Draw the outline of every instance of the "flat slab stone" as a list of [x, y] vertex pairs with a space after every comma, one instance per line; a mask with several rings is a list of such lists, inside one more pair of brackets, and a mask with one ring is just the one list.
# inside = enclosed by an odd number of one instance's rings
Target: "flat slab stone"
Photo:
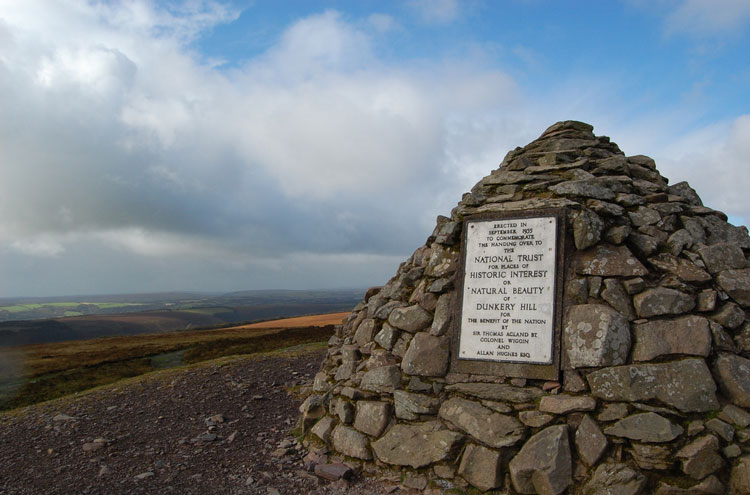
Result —
[[575, 433], [575, 445], [579, 456], [587, 466], [594, 466], [606, 449], [608, 442], [602, 431], [596, 422], [588, 415], [584, 416]]
[[645, 267], [630, 251], [625, 245], [613, 245], [601, 243], [587, 250], [577, 252], [574, 256], [574, 264], [576, 272], [580, 274], [596, 276], [603, 276], [607, 277], [611, 276], [634, 277], [646, 275], [648, 271]]
[[691, 310], [695, 307], [695, 297], [677, 290], [664, 287], [656, 287], [644, 291], [634, 296], [633, 301], [636, 312], [640, 318], [648, 318], [661, 315], [677, 315], [682, 314]]
[[680, 426], [672, 423], [667, 419], [656, 413], [649, 412], [631, 415], [619, 421], [614, 425], [606, 428], [604, 431], [607, 435], [622, 437], [642, 442], [653, 443], [660, 443], [669, 442], [673, 440], [683, 433], [684, 429]]
[[412, 306], [397, 308], [392, 311], [388, 317], [388, 323], [394, 327], [412, 333], [417, 332], [426, 328], [432, 323], [433, 315], [418, 305], [412, 305]]
[[706, 435], [695, 440], [677, 452], [676, 457], [682, 459], [682, 471], [693, 479], [700, 480], [715, 472], [721, 468], [723, 464], [723, 460], [719, 454], [719, 441], [714, 435]]
[[418, 332], [411, 341], [402, 361], [401, 366], [402, 370], [408, 375], [441, 377], [445, 375], [448, 369], [450, 354], [450, 342], [448, 336], [435, 336], [425, 332]]
[[421, 414], [436, 414], [438, 410], [440, 403], [438, 398], [430, 397], [426, 395], [409, 392], [397, 389], [394, 393], [394, 402], [395, 414], [397, 418], [408, 420], [417, 420]]
[[377, 437], [383, 432], [389, 421], [391, 416], [391, 406], [389, 403], [377, 401], [357, 401], [356, 414], [353, 425], [355, 429], [372, 436]]
[[590, 411], [596, 409], [596, 400], [588, 396], [573, 396], [565, 394], [545, 396], [541, 398], [538, 411], [555, 414], [566, 414], [570, 412], [581, 411]]
[[360, 384], [360, 388], [367, 391], [382, 393], [383, 392], [392, 392], [400, 385], [401, 373], [398, 365], [387, 365], [368, 371], [363, 377]]
[[438, 421], [410, 424], [396, 424], [380, 439], [372, 443], [373, 450], [380, 461], [388, 464], [404, 466], [410, 466], [415, 469], [448, 459], [454, 458], [456, 451], [460, 446], [464, 438], [462, 434], [447, 429]]
[[674, 354], [697, 355], [707, 357], [711, 351], [712, 337], [708, 319], [697, 316], [686, 316], [671, 320], [653, 320], [646, 323], [634, 325], [635, 342], [632, 359], [636, 361], [648, 361], [661, 356]]
[[524, 445], [519, 452], [509, 463], [509, 469], [512, 483], [517, 492], [525, 494], [557, 495], [564, 492], [572, 482], [572, 464], [567, 425], [558, 425], [548, 427], [530, 438]]
[[458, 383], [445, 386], [446, 391], [453, 392], [457, 392], [487, 400], [504, 401], [515, 403], [522, 403], [532, 401], [543, 395], [543, 391], [536, 388], [529, 388], [517, 387], [507, 384], [475, 383]]
[[520, 441], [524, 435], [525, 427], [514, 417], [494, 412], [476, 402], [460, 398], [451, 398], [442, 404], [438, 413], [439, 417], [484, 443], [496, 448], [512, 446]]
[[708, 368], [702, 359], [691, 358], [674, 362], [617, 366], [595, 371], [586, 376], [593, 396], [610, 401], [622, 401], [637, 402], [655, 399], [685, 412], [704, 412], [719, 409], [719, 404], [715, 395], [716, 385]]

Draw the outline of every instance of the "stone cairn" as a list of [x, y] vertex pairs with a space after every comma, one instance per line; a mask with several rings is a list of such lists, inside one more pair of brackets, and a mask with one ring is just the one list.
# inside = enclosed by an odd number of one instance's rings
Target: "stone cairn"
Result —
[[[698, 194], [684, 181], [671, 186], [657, 170], [653, 159], [642, 155], [626, 157], [607, 136], [595, 136], [591, 125], [568, 120], [553, 125], [529, 145], [510, 151], [497, 169], [476, 184], [447, 217], [438, 217], [436, 229], [384, 287], [370, 289], [328, 342], [328, 352], [310, 394], [300, 409], [305, 442], [315, 458], [342, 461], [372, 475], [399, 479], [413, 488], [500, 490], [504, 493], [523, 494], [750, 494], [750, 322], [745, 311], [750, 305], [750, 239], [746, 228], [731, 226], [722, 212], [703, 206]], [[455, 320], [463, 218], [482, 213], [511, 212], [548, 207], [565, 209], [567, 220], [564, 272], [559, 382], [453, 372], [450, 365], [457, 324]]]

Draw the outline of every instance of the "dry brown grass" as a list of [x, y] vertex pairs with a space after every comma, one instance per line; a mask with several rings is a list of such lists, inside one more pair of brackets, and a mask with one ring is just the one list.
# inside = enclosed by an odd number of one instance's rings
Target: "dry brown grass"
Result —
[[339, 313], [335, 313], [287, 318], [283, 319], [268, 321], [233, 327], [235, 329], [259, 329], [282, 328], [292, 328], [312, 326], [320, 326], [341, 324], [344, 318], [350, 314], [350, 312], [343, 312]]

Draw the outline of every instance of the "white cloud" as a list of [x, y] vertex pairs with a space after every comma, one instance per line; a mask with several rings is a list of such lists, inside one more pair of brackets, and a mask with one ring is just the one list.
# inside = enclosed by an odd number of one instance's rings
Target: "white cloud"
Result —
[[750, 23], [750, 2], [746, 0], [680, 0], [673, 11], [666, 17], [665, 26], [668, 33], [690, 33], [702, 35], [709, 34], [723, 34], [727, 31], [738, 31], [747, 28]]
[[410, 0], [408, 4], [425, 22], [437, 24], [445, 24], [453, 21], [460, 15], [460, 6], [458, 0]]

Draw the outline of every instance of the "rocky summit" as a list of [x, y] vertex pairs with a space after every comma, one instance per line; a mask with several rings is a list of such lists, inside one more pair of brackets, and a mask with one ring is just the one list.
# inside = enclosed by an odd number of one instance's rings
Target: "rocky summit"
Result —
[[[433, 234], [406, 260], [386, 286], [371, 289], [337, 329], [310, 395], [300, 409], [306, 447], [372, 476], [409, 480], [405, 485], [430, 490], [498, 490], [511, 494], [750, 494], [750, 304], [750, 239], [746, 228], [730, 225], [725, 214], [704, 205], [696, 191], [684, 181], [670, 185], [651, 158], [641, 155], [627, 156], [607, 136], [596, 136], [591, 125], [567, 120], [553, 125], [531, 144], [510, 151], [500, 165], [465, 194], [448, 216], [439, 216]], [[471, 375], [456, 367], [466, 220], [548, 209], [562, 210], [564, 258], [555, 266], [561, 294], [555, 328], [556, 380], [499, 372], [493, 363], [473, 362]]]

